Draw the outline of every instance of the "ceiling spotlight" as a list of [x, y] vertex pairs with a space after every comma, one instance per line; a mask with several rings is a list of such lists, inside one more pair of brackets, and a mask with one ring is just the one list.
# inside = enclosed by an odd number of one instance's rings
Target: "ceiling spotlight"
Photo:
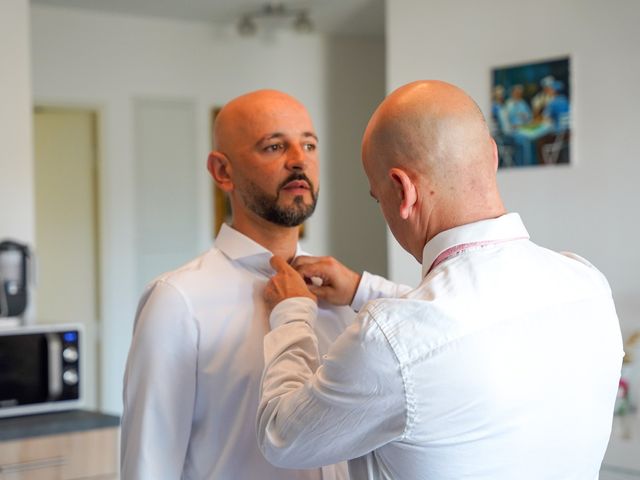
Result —
[[257, 27], [255, 22], [250, 15], [243, 15], [238, 23], [237, 27], [238, 33], [242, 36], [251, 36], [255, 34], [257, 30]]
[[304, 9], [287, 7], [284, 3], [278, 2], [271, 2], [263, 5], [261, 9], [242, 15], [238, 22], [237, 27], [239, 34], [243, 36], [255, 35], [258, 26], [256, 20], [265, 19], [281, 20], [293, 17], [293, 29], [299, 33], [308, 33], [314, 31], [314, 26], [309, 15], [308, 10]]
[[264, 5], [263, 4], [262, 13], [264, 16], [273, 17], [281, 17], [287, 15], [287, 10], [284, 4], [280, 2], [276, 2], [274, 3], [268, 3]]
[[298, 13], [294, 21], [293, 26], [296, 31], [300, 33], [309, 33], [313, 31], [313, 25], [309, 17], [308, 12], [303, 10]]

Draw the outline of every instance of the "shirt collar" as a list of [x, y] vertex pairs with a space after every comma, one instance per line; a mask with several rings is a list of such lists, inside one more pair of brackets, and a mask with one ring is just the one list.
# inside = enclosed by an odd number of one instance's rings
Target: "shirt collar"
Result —
[[[232, 261], [236, 261], [248, 268], [259, 272], [268, 276], [272, 276], [275, 272], [270, 265], [270, 258], [274, 255], [270, 251], [247, 236], [227, 225], [223, 223], [219, 232], [215, 240], [215, 246]], [[296, 246], [296, 256], [304, 254], [299, 244]]]
[[433, 263], [439, 255], [448, 249], [463, 244], [481, 242], [497, 242], [520, 238], [528, 239], [529, 235], [518, 213], [509, 213], [494, 219], [484, 220], [452, 228], [439, 233], [426, 244], [423, 250], [422, 277], [425, 277]]

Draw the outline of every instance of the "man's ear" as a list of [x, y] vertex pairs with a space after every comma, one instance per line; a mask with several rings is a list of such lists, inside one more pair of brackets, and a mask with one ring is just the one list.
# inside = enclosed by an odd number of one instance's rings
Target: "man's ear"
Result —
[[397, 168], [393, 168], [389, 170], [389, 175], [393, 183], [394, 188], [400, 200], [400, 204], [399, 213], [401, 218], [405, 220], [409, 218], [417, 201], [417, 190], [415, 185], [411, 179], [404, 170]]
[[207, 164], [207, 168], [212, 177], [220, 189], [226, 192], [231, 192], [234, 187], [231, 177], [232, 167], [230, 162], [226, 155], [218, 151], [214, 151], [209, 154]]
[[494, 139], [492, 137], [491, 140], [494, 170], [497, 171], [499, 166], [499, 154], [497, 145]]

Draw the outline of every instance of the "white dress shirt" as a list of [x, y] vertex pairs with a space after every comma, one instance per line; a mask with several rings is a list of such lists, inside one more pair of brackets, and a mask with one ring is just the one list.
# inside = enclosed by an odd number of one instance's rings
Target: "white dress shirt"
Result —
[[[254, 422], [259, 396], [260, 379], [263, 368], [263, 339], [267, 329], [268, 315], [263, 299], [263, 287], [274, 272], [269, 264], [271, 252], [224, 224], [212, 249], [176, 271], [165, 274], [151, 284], [140, 301], [124, 380], [124, 412], [122, 420], [122, 480], [321, 480], [346, 479], [346, 465], [301, 471], [276, 468], [267, 462], [258, 449]], [[356, 317], [351, 308], [320, 305], [317, 338], [320, 351], [325, 352], [328, 346]], [[380, 294], [370, 287], [365, 291], [374, 298]]]
[[592, 480], [596, 478], [608, 442], [623, 353], [619, 326], [609, 286], [601, 273], [577, 255], [555, 253], [532, 243], [517, 213], [442, 231], [424, 247], [422, 284], [403, 298], [378, 300], [368, 303], [322, 359], [315, 348], [313, 326], [316, 321], [316, 305], [309, 299], [289, 299], [278, 304], [269, 318], [273, 329], [265, 338], [265, 369], [257, 421], [260, 447], [270, 461], [284, 467], [312, 467], [350, 459], [351, 479], [436, 480]]

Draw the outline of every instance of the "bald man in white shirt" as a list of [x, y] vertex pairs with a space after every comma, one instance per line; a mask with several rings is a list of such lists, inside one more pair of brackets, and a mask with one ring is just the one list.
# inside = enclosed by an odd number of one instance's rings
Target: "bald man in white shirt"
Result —
[[[346, 465], [282, 470], [269, 464], [258, 450], [254, 421], [263, 364], [263, 338], [268, 326], [268, 311], [263, 299], [263, 288], [274, 271], [269, 263], [272, 254], [290, 260], [302, 253], [298, 244], [298, 226], [313, 213], [318, 193], [318, 139], [307, 111], [299, 101], [279, 91], [261, 90], [238, 97], [227, 104], [218, 115], [215, 126], [216, 150], [209, 155], [208, 169], [218, 186], [229, 195], [233, 214], [231, 225], [223, 225], [212, 249], [187, 264], [156, 279], [145, 291], [139, 305], [125, 376], [122, 433], [121, 478], [127, 480], [340, 480], [347, 479]], [[316, 332], [320, 351], [324, 352], [329, 344], [355, 318], [352, 309], [321, 304], [318, 315], [322, 322]], [[365, 274], [358, 300], [398, 294], [399, 287], [372, 275]]]
[[[478, 106], [462, 90], [441, 81], [420, 81], [398, 88], [376, 110], [364, 134], [362, 155], [371, 190], [396, 240], [422, 264], [422, 281], [417, 288], [400, 298], [372, 300], [360, 312], [355, 323], [338, 338], [324, 357], [318, 354], [313, 326], [324, 323], [317, 315], [316, 296], [340, 303], [347, 302], [357, 287], [357, 276], [332, 259], [298, 259], [298, 272], [279, 257], [271, 261], [278, 271], [264, 291], [272, 311], [270, 318], [271, 331], [264, 338], [265, 367], [257, 425], [261, 450], [272, 463], [284, 467], [310, 467], [348, 460], [352, 479], [435, 480], [595, 480], [607, 445], [623, 355], [621, 336], [610, 288], [604, 276], [587, 261], [571, 253], [556, 253], [532, 243], [519, 215], [505, 211], [496, 183], [497, 149]], [[322, 287], [307, 287], [301, 276], [323, 277]]]

